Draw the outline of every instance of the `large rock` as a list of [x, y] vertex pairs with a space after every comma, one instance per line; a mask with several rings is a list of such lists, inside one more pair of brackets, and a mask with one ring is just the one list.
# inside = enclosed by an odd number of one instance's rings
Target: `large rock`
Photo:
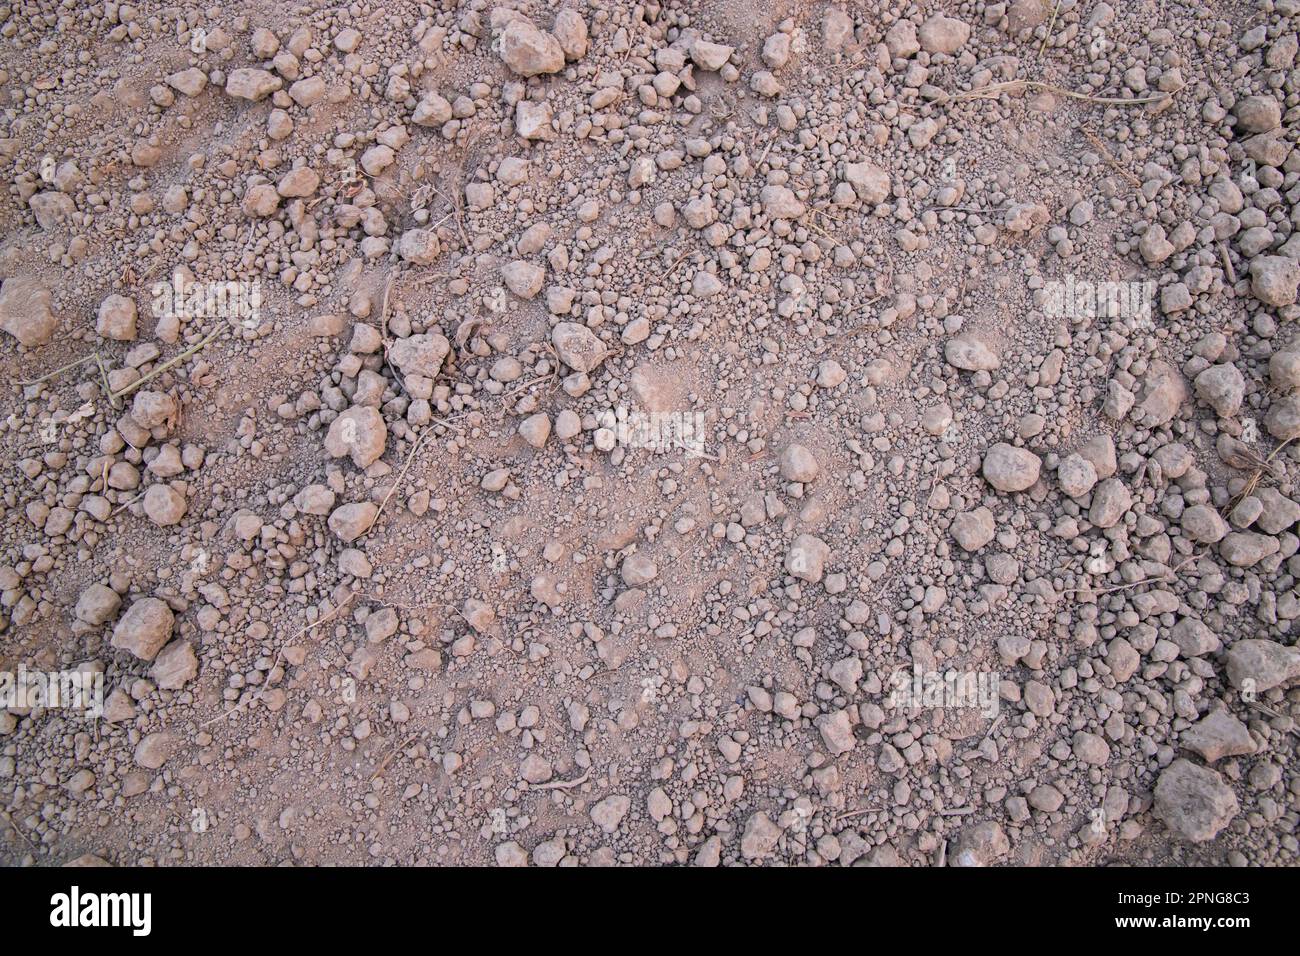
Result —
[[174, 424], [179, 409], [175, 398], [164, 392], [143, 389], [136, 392], [132, 403], [131, 417], [138, 426], [150, 430], [161, 427], [169, 427]]
[[950, 365], [965, 371], [989, 371], [997, 369], [1000, 365], [1000, 358], [986, 343], [970, 333], [963, 333], [945, 343], [944, 351], [946, 360]]
[[1219, 418], [1227, 418], [1236, 414], [1241, 408], [1245, 393], [1245, 381], [1241, 372], [1232, 363], [1224, 363], [1210, 366], [1199, 373], [1194, 380], [1194, 388], [1197, 399], [1212, 407]]
[[141, 740], [134, 752], [135, 762], [140, 766], [153, 770], [160, 769], [176, 751], [178, 742], [175, 735], [166, 731], [159, 731], [148, 735]]
[[16, 277], [6, 279], [0, 287], [0, 328], [29, 348], [46, 344], [53, 336], [59, 324], [51, 311], [51, 293], [37, 281], [29, 278]]
[[952, 865], [959, 867], [983, 867], [991, 865], [1011, 851], [1009, 841], [1001, 825], [993, 821], [988, 821], [973, 825], [963, 830], [957, 841], [952, 858]]
[[553, 36], [541, 30], [523, 18], [515, 18], [507, 24], [501, 34], [501, 55], [504, 62], [514, 73], [526, 77], [559, 72], [565, 65], [565, 53], [558, 40]]
[[1115, 681], [1119, 683], [1126, 683], [1137, 670], [1141, 663], [1141, 656], [1125, 637], [1115, 637], [1108, 646], [1105, 661], [1106, 665]]
[[900, 17], [885, 34], [884, 41], [890, 56], [897, 58], [907, 58], [913, 56], [920, 51], [920, 44], [916, 34], [916, 27], [910, 20]]
[[963, 47], [971, 35], [971, 26], [960, 20], [937, 13], [923, 23], [919, 30], [919, 41], [923, 50], [929, 53], [953, 54]]
[[856, 742], [848, 711], [841, 709], [820, 716], [816, 722], [823, 743], [832, 754], [837, 756], [853, 750]]
[[353, 406], [338, 416], [331, 424], [324, 443], [327, 454], [334, 458], [349, 456], [358, 468], [366, 468], [381, 457], [386, 447], [387, 429], [383, 417], [377, 409], [369, 406]]
[[567, 60], [572, 61], [580, 59], [587, 54], [588, 46], [588, 27], [581, 14], [569, 7], [557, 13], [554, 22], [552, 32], [563, 50]]
[[373, 177], [377, 176], [394, 163], [396, 156], [394, 149], [386, 144], [380, 143], [366, 150], [360, 158], [360, 165], [366, 174]]
[[171, 637], [174, 625], [174, 615], [170, 607], [162, 600], [151, 596], [136, 600], [119, 621], [113, 632], [111, 643], [113, 647], [128, 651], [143, 660], [151, 662]]
[[544, 447], [552, 429], [550, 418], [545, 412], [539, 412], [524, 419], [519, 426], [519, 433], [529, 445], [535, 448], [540, 448]]
[[187, 641], [178, 640], [168, 644], [158, 655], [150, 671], [150, 676], [161, 689], [177, 690], [196, 677], [198, 672], [198, 661], [191, 643]]
[[241, 211], [250, 218], [265, 218], [274, 215], [278, 210], [281, 196], [274, 186], [268, 183], [261, 183], [247, 188], [241, 202]]
[[440, 244], [433, 229], [413, 229], [405, 232], [398, 240], [397, 253], [402, 259], [415, 265], [431, 265], [440, 254]]
[[70, 221], [77, 209], [72, 197], [56, 190], [48, 190], [35, 194], [27, 201], [39, 226], [46, 231], [53, 230], [62, 223]]
[[283, 82], [280, 77], [265, 70], [250, 68], [239, 68], [231, 71], [228, 77], [225, 90], [228, 95], [252, 101], [259, 101], [282, 88]]
[[555, 138], [555, 133], [551, 126], [553, 111], [551, 105], [545, 101], [521, 100], [516, 104], [515, 117], [515, 127], [517, 135], [528, 140], [550, 140]]
[[1296, 303], [1298, 286], [1300, 286], [1300, 268], [1295, 261], [1284, 256], [1271, 256], [1259, 255], [1252, 260], [1249, 268], [1252, 294], [1266, 305], [1277, 307], [1289, 306]]
[[541, 289], [545, 278], [545, 270], [535, 263], [525, 260], [513, 260], [504, 264], [501, 268], [502, 279], [513, 294], [523, 299], [533, 299]]
[[336, 493], [326, 485], [312, 484], [301, 489], [293, 499], [295, 507], [304, 513], [319, 516], [327, 516], [332, 510], [336, 500]]
[[[491, 606], [480, 600], [473, 598], [468, 598], [463, 606], [462, 615], [468, 624], [478, 633], [488, 633], [496, 619], [495, 611]], [[531, 780], [535, 783], [543, 781]]]
[[368, 531], [377, 518], [378, 506], [371, 502], [358, 502], [343, 505], [335, 509], [331, 514], [327, 522], [329, 528], [343, 543], [350, 543]]
[[796, 194], [788, 187], [780, 185], [769, 185], [763, 187], [760, 193], [760, 200], [764, 213], [774, 219], [797, 219], [804, 215], [806, 208], [805, 204], [797, 198]]
[[179, 523], [184, 516], [187, 506], [184, 496], [167, 484], [159, 483], [150, 486], [144, 496], [143, 509], [149, 520], [159, 527], [168, 527]]
[[718, 71], [725, 65], [734, 51], [733, 47], [697, 39], [692, 45], [690, 51], [691, 60], [702, 70], [709, 71]]
[[605, 346], [595, 334], [585, 326], [569, 322], [561, 322], [552, 329], [551, 341], [560, 360], [577, 372], [589, 373], [599, 366], [606, 356]]
[[450, 351], [450, 345], [446, 337], [438, 333], [423, 333], [399, 339], [391, 345], [388, 351], [388, 360], [405, 375], [418, 375], [430, 379], [435, 379], [441, 370], [443, 362]]
[[1012, 0], [1007, 12], [1009, 29], [1013, 35], [1021, 31], [1041, 25], [1045, 21], [1048, 7], [1040, 0]]
[[1109, 478], [1099, 484], [1092, 493], [1092, 501], [1088, 514], [1088, 520], [1098, 528], [1110, 528], [1118, 523], [1131, 506], [1132, 498], [1128, 488], [1118, 478]]
[[852, 18], [841, 9], [828, 5], [823, 13], [822, 34], [823, 44], [829, 53], [842, 50], [853, 38], [854, 26]]
[[1178, 646], [1183, 657], [1188, 658], [1201, 656], [1218, 651], [1221, 646], [1220, 640], [1201, 620], [1191, 617], [1184, 617], [1169, 632], [1169, 639]]
[[1210, 505], [1195, 505], [1185, 510], [1180, 518], [1180, 524], [1184, 533], [1192, 540], [1199, 543], [1212, 544], [1222, 540], [1228, 532], [1228, 526], [1215, 508]]
[[1143, 381], [1143, 394], [1135, 411], [1135, 416], [1140, 424], [1151, 429], [1165, 424], [1174, 418], [1188, 397], [1187, 384], [1178, 370], [1162, 360], [1154, 360], [1150, 364], [1147, 374]]
[[760, 860], [772, 855], [776, 848], [782, 832], [778, 825], [772, 821], [766, 813], [760, 811], [753, 814], [747, 821], [741, 836], [740, 848], [742, 857], [747, 860]]
[[494, 855], [497, 866], [514, 868], [527, 867], [528, 863], [528, 852], [515, 841], [509, 841], [495, 846]]
[[280, 197], [289, 198], [301, 198], [310, 196], [316, 191], [320, 182], [320, 176], [312, 168], [305, 166], [301, 166], [291, 170], [282, 177], [275, 187]]
[[847, 163], [844, 170], [844, 179], [852, 188], [859, 199], [872, 205], [877, 205], [886, 201], [891, 194], [892, 188], [889, 174], [886, 170], [869, 162]]
[[825, 566], [830, 557], [830, 548], [822, 539], [809, 534], [801, 534], [795, 538], [786, 556], [784, 564], [785, 570], [794, 577], [812, 583], [820, 582], [824, 576]]
[[206, 86], [208, 81], [207, 75], [201, 70], [194, 67], [168, 75], [166, 79], [167, 84], [187, 97], [197, 97]]
[[317, 75], [296, 81], [289, 87], [288, 94], [297, 105], [306, 108], [319, 103], [326, 95], [327, 87], [323, 78]]
[[1270, 487], [1256, 491], [1255, 495], [1263, 505], [1264, 510], [1256, 520], [1256, 526], [1267, 535], [1276, 535], [1288, 530], [1300, 520], [1300, 503], [1284, 496], [1275, 488]]
[[1093, 465], [1098, 479], [1103, 479], [1113, 476], [1117, 471], [1116, 449], [1113, 440], [1109, 435], [1101, 434], [1090, 439], [1078, 447], [1077, 453]]
[[1194, 752], [1211, 764], [1224, 757], [1255, 753], [1256, 746], [1244, 724], [1223, 707], [1213, 711], [1200, 721], [1182, 733], [1180, 743], [1183, 747]]
[[1031, 451], [1004, 443], [998, 443], [988, 450], [984, 458], [982, 472], [986, 480], [998, 491], [1009, 493], [1024, 491], [1033, 486], [1038, 480], [1041, 467], [1041, 459]]
[[958, 514], [952, 521], [951, 530], [954, 538], [963, 549], [969, 552], [975, 552], [990, 542], [994, 537], [996, 532], [994, 515], [989, 509], [981, 506], [971, 511]]
[[1235, 642], [1228, 650], [1226, 656], [1226, 670], [1229, 681], [1235, 689], [1262, 693], [1300, 678], [1300, 648], [1262, 639], [1248, 639]]
[[1238, 813], [1239, 805], [1233, 792], [1218, 773], [1180, 758], [1162, 772], [1155, 787], [1153, 813], [1176, 835], [1192, 842], [1203, 842], [1213, 839]]
[[778, 461], [779, 471], [782, 477], [788, 481], [803, 483], [813, 482], [821, 472], [816, 458], [810, 450], [801, 444], [793, 443], [786, 446], [780, 454]]
[[1092, 463], [1077, 453], [1073, 453], [1061, 460], [1057, 470], [1057, 479], [1063, 492], [1073, 498], [1082, 498], [1092, 491], [1098, 480], [1097, 472]]
[[1244, 97], [1238, 101], [1234, 109], [1239, 127], [1242, 131], [1249, 133], [1265, 133], [1277, 128], [1281, 122], [1281, 107], [1275, 97], [1266, 95]]
[[96, 331], [99, 336], [118, 341], [134, 341], [136, 337], [138, 312], [135, 302], [128, 297], [118, 294], [111, 294], [102, 301], [97, 312]]
[[1221, 557], [1233, 566], [1245, 568], [1252, 567], [1278, 550], [1279, 545], [1277, 539], [1271, 536], [1250, 532], [1229, 532], [1219, 544], [1219, 552]]
[[1076, 759], [1085, 764], [1092, 766], [1102, 766], [1109, 762], [1111, 750], [1103, 737], [1086, 731], [1080, 731], [1075, 733], [1072, 739], [1072, 752]]
[[789, 61], [792, 49], [792, 38], [790, 34], [778, 32], [766, 38], [762, 51], [763, 62], [773, 70], [778, 70], [786, 66]]
[[622, 563], [620, 571], [624, 583], [631, 587], [641, 587], [651, 582], [657, 577], [658, 569], [654, 561], [646, 554], [638, 552], [627, 556]]
[[631, 802], [629, 797], [619, 794], [615, 794], [604, 798], [593, 806], [590, 814], [593, 822], [606, 834], [613, 834], [618, 828], [619, 824], [630, 808]]
[[411, 119], [416, 125], [425, 126], [441, 126], [453, 118], [453, 110], [451, 104], [443, 97], [434, 90], [426, 93], [418, 104]]
[[1265, 417], [1264, 424], [1270, 435], [1281, 441], [1290, 441], [1300, 437], [1300, 394], [1293, 394], [1273, 401]]
[[1276, 352], [1271, 357], [1269, 363], [1269, 379], [1273, 387], [1284, 393], [1295, 391], [1300, 388], [1300, 351], [1294, 344]]
[[94, 626], [100, 626], [106, 623], [115, 615], [120, 607], [121, 599], [117, 592], [102, 583], [93, 583], [80, 596], [74, 610], [74, 616], [81, 622]]

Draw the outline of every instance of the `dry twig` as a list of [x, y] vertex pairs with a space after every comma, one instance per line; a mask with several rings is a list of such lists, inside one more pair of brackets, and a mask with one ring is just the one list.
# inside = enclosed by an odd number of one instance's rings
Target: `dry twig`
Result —
[[1102, 152], [1103, 156], [1112, 168], [1136, 189], [1141, 189], [1141, 181], [1130, 171], [1120, 166], [1118, 162], [1103, 141], [1089, 130], [1083, 128], [1082, 133], [1089, 141]]
[[548, 783], [536, 784], [529, 785], [529, 790], [541, 790], [568, 789], [585, 783], [590, 777], [590, 769], [579, 777], [569, 781], [553, 781]]
[[218, 325], [214, 330], [197, 343], [161, 365], [149, 373], [119, 391], [110, 393], [109, 398], [116, 402], [151, 380], [199, 351], [212, 341], [222, 330], [222, 326]]
[[1123, 106], [1135, 106], [1161, 102], [1171, 99], [1178, 91], [1137, 98], [1107, 97], [1082, 93], [1053, 84], [1041, 81], [1020, 79], [991, 84], [983, 88], [953, 94], [949, 92], [935, 102], [954, 102], [972, 100], [994, 99], [1004, 93], [1017, 93], [1034, 90], [1046, 91], [1065, 97], [1096, 104]]

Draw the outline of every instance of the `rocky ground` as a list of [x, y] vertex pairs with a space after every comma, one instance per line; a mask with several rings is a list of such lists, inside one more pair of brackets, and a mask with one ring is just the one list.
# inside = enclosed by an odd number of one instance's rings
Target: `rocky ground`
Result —
[[200, 6], [13, 0], [0, 6], [0, 278], [0, 495], [0, 669], [102, 674], [103, 716], [15, 700], [0, 716], [0, 859], [11, 864], [308, 864], [1293, 865], [1297, 863], [1300, 523], [1300, 164], [1299, 0], [724, 2], [233, 2]]

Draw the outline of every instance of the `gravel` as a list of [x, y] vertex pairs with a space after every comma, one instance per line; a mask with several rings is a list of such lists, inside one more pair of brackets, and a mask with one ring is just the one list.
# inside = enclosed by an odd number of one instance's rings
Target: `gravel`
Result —
[[1139, 6], [1015, 1], [936, 5], [500, 4], [207, 8], [159, 18], [131, 5], [31, 2], [0, 31], [0, 160], [7, 164], [7, 238], [0, 251], [0, 353], [10, 368], [0, 434], [8, 462], [0, 553], [0, 630], [13, 666], [103, 674], [103, 721], [53, 707], [0, 712], [1, 858], [14, 866], [56, 865], [89, 853], [115, 865], [1296, 865], [1296, 707], [1300, 686], [1300, 336], [1300, 169], [1294, 144], [1300, 3], [1172, 4], [1158, 25]]

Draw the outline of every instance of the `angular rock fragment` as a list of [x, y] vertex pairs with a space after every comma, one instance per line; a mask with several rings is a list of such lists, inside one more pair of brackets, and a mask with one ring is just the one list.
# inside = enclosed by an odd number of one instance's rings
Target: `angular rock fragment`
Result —
[[1161, 773], [1155, 787], [1153, 812], [1175, 835], [1192, 842], [1203, 842], [1213, 839], [1238, 813], [1239, 805], [1233, 792], [1218, 773], [1181, 758], [1176, 760]]
[[174, 614], [166, 602], [154, 597], [145, 597], [136, 600], [122, 617], [114, 629], [111, 641], [113, 647], [128, 651], [142, 660], [151, 662], [171, 637], [174, 621]]
[[4, 279], [0, 289], [0, 328], [29, 348], [43, 345], [50, 341], [58, 327], [58, 322], [51, 311], [51, 293], [34, 279], [18, 277]]
[[1245, 725], [1224, 708], [1218, 708], [1194, 725], [1183, 732], [1179, 744], [1195, 753], [1211, 765], [1224, 757], [1249, 754], [1255, 752], [1256, 746]]
[[552, 329], [551, 341], [561, 361], [577, 372], [590, 373], [603, 362], [607, 351], [598, 337], [585, 326], [569, 322], [561, 322]]
[[381, 414], [377, 409], [367, 406], [354, 406], [341, 414], [331, 423], [324, 442], [326, 452], [332, 457], [349, 456], [357, 468], [367, 468], [382, 456], [386, 447], [387, 427]]
[[1229, 647], [1225, 661], [1228, 680], [1235, 689], [1261, 693], [1290, 683], [1300, 677], [1300, 647], [1284, 645], [1274, 641], [1259, 639], [1238, 640]]
[[559, 42], [554, 36], [539, 29], [526, 19], [518, 18], [507, 24], [501, 34], [500, 47], [502, 60], [516, 74], [526, 77], [558, 72], [564, 67], [565, 59], [564, 51]]
[[812, 583], [819, 583], [824, 576], [825, 566], [830, 557], [830, 547], [818, 537], [808, 534], [801, 534], [795, 538], [786, 556], [784, 564], [786, 571], [794, 577]]
[[396, 340], [388, 349], [388, 360], [401, 371], [404, 376], [417, 375], [431, 380], [436, 378], [441, 371], [443, 362], [450, 352], [450, 344], [446, 337], [438, 333], [423, 333]]
[[231, 96], [252, 101], [260, 101], [282, 87], [283, 82], [280, 77], [265, 70], [250, 68], [238, 68], [229, 72], [225, 88], [226, 93]]

